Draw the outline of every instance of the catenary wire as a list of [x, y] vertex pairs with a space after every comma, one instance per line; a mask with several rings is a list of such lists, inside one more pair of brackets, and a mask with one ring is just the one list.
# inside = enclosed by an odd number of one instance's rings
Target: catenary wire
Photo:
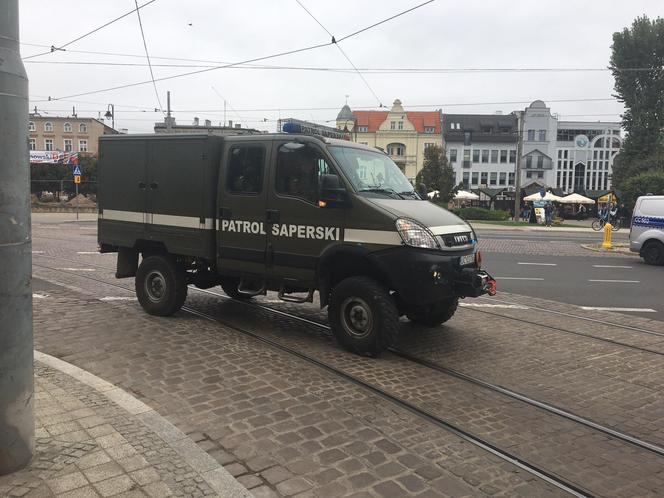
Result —
[[155, 2], [157, 0], [150, 0], [144, 4], [140, 6], [136, 3], [136, 8], [94, 29], [58, 47], [52, 45], [49, 51], [28, 56], [23, 59], [24, 61], [30, 59], [41, 56], [58, 51], [62, 51], [68, 46], [110, 25], [130, 15], [134, 12], [138, 12], [138, 10], [143, 8]]
[[159, 94], [156, 83], [150, 58], [146, 40], [141, 17], [138, 4], [138, 0], [135, 0], [137, 18], [140, 29], [143, 44], [148, 65], [150, 74], [154, 89], [157, 102], [162, 113], [163, 113], [163, 107], [160, 100]]

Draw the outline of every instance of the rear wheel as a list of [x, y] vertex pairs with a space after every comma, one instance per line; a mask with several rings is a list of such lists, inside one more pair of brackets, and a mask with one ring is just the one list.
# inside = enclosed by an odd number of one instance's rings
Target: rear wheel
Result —
[[411, 322], [422, 325], [432, 327], [438, 326], [452, 318], [457, 309], [459, 300], [456, 296], [439, 302], [429, 306], [427, 309], [419, 313], [409, 313], [407, 316]]
[[648, 241], [644, 246], [641, 252], [641, 255], [646, 263], [652, 265], [664, 265], [664, 244], [658, 241]]
[[338, 341], [344, 348], [361, 355], [377, 356], [385, 349], [393, 345], [396, 341], [399, 329], [398, 314], [396, 306], [388, 291], [376, 281], [368, 277], [349, 277], [340, 282], [332, 291], [328, 312], [329, 319], [333, 333]]
[[222, 278], [220, 284], [224, 292], [230, 297], [234, 299], [241, 300], [247, 300], [253, 297], [250, 295], [241, 293], [238, 289], [241, 280], [240, 277], [231, 277], [227, 276]]
[[177, 263], [174, 257], [169, 255], [153, 255], [143, 259], [137, 271], [135, 279], [135, 287], [138, 300], [144, 310], [150, 314], [158, 316], [170, 316], [180, 309], [184, 303], [187, 295], [186, 275], [183, 267]]
[[592, 229], [596, 231], [600, 231], [603, 227], [603, 223], [602, 220], [594, 220], [591, 225]]

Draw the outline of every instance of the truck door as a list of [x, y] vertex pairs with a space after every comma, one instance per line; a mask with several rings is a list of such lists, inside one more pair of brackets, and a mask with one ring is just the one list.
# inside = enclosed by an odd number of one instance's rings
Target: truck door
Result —
[[323, 150], [316, 145], [275, 140], [272, 151], [273, 158], [268, 191], [268, 203], [266, 217], [268, 225], [268, 275], [281, 280], [291, 280], [311, 284], [315, 281], [317, 261], [320, 255], [326, 247], [340, 243], [343, 230], [346, 209], [339, 207], [319, 207], [319, 182], [321, 175], [336, 173]]
[[221, 272], [240, 275], [253, 274], [264, 278], [266, 265], [265, 256], [267, 240], [267, 228], [265, 223], [266, 203], [266, 167], [269, 151], [264, 142], [244, 141], [240, 142], [225, 142], [220, 173], [218, 223], [218, 267]]

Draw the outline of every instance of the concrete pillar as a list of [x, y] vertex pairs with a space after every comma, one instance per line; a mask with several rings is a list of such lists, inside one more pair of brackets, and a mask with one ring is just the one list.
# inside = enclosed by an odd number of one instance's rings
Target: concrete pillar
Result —
[[34, 449], [34, 402], [31, 267], [31, 246], [28, 134], [28, 81], [19, 52], [18, 0], [0, 0], [0, 475], [13, 472], [25, 466], [31, 459]]

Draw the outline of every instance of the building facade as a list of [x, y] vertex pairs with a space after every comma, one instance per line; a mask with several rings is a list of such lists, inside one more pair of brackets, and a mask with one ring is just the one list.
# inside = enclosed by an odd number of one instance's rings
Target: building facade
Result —
[[42, 116], [35, 114], [29, 114], [29, 149], [35, 151], [54, 151], [86, 153], [96, 155], [98, 150], [98, 140], [100, 136], [107, 134], [114, 134], [118, 132], [97, 119], [91, 118]]
[[442, 132], [449, 162], [455, 172], [455, 183], [463, 182], [466, 189], [486, 187], [494, 189], [499, 188], [509, 189], [514, 188], [517, 151], [517, 119], [515, 115], [489, 114], [442, 114]]
[[546, 187], [556, 188], [565, 194], [576, 192], [582, 193], [595, 190], [608, 190], [612, 188], [611, 178], [614, 159], [618, 153], [622, 144], [620, 123], [612, 122], [561, 121], [553, 114], [543, 101], [537, 99], [523, 111], [519, 113], [523, 120], [523, 153], [521, 179], [521, 185], [526, 186], [535, 182]]
[[442, 146], [441, 123], [441, 111], [405, 111], [400, 100], [396, 98], [390, 111], [352, 111], [348, 105], [344, 105], [337, 117], [336, 124], [338, 129], [349, 132], [353, 141], [384, 150], [402, 170], [413, 183], [417, 174], [423, 166], [425, 148], [434, 145]]

